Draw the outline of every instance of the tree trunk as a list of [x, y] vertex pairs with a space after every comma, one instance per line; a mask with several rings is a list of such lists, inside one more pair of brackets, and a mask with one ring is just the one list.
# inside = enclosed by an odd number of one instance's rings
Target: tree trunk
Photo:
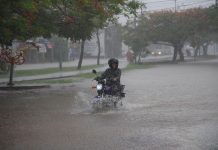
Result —
[[62, 70], [62, 51], [59, 45], [59, 69]]
[[54, 49], [52, 47], [51, 52], [51, 59], [50, 57], [52, 63], [53, 61], [54, 63]]
[[14, 85], [13, 81], [14, 69], [14, 62], [11, 62], [10, 66], [10, 70], [9, 83], [6, 85], [10, 86], [13, 86]]
[[138, 60], [138, 64], [142, 63], [141, 62], [141, 57], [139, 53]]
[[83, 59], [84, 49], [85, 40], [83, 39], [82, 38], [81, 49], [80, 56], [78, 64], [77, 69], [81, 69]]
[[199, 51], [197, 52], [199, 52], [199, 56], [201, 56], [201, 49], [199, 47]]
[[97, 61], [97, 65], [100, 65], [100, 55], [101, 51], [100, 42], [99, 35], [99, 31], [98, 29], [96, 33], [97, 39], [98, 50]]
[[174, 46], [174, 53], [173, 57], [172, 62], [176, 62], [177, 56], [178, 51], [177, 46]]
[[205, 45], [203, 45], [203, 55], [206, 56], [208, 55], [208, 48], [209, 44], [208, 43]]
[[138, 56], [134, 55], [134, 62], [136, 65], [137, 61], [137, 57]]
[[201, 46], [197, 46], [194, 53], [194, 57], [197, 57], [200, 47]]
[[138, 62], [140, 65], [141, 61], [141, 54], [142, 52], [140, 50], [138, 57]]
[[180, 56], [180, 61], [184, 61], [184, 55], [182, 51], [182, 47], [178, 47], [178, 51]]

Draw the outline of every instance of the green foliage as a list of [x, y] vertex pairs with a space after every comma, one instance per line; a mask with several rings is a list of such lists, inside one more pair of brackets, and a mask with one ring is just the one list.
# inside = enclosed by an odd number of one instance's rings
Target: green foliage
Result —
[[108, 20], [112, 20], [114, 16], [128, 10], [131, 14], [131, 11], [138, 7], [137, 2], [130, 2], [126, 0], [71, 0], [67, 1], [53, 0], [43, 0], [39, 1], [33, 0], [2, 0], [0, 6], [0, 44], [3, 46], [7, 46], [11, 45], [14, 39], [23, 40], [28, 39], [32, 37], [42, 36], [49, 37], [51, 33], [57, 34], [63, 37], [70, 38], [73, 40], [90, 39], [95, 29], [102, 28]]
[[64, 16], [63, 22], [58, 26], [58, 34], [67, 38], [71, 38], [73, 40], [90, 39], [94, 31], [105, 26], [106, 22], [114, 19], [114, 16], [119, 14], [126, 10], [127, 10], [128, 7], [129, 12], [137, 7], [138, 2], [134, 2], [135, 6], [130, 2], [126, 2], [126, 0], [109, 0], [111, 1], [105, 0], [93, 0], [82, 0], [78, 1], [74, 0], [70, 1], [65, 1], [63, 2], [54, 0], [52, 1], [52, 5], [56, 10], [57, 8], [57, 15], [60, 18]]
[[174, 54], [173, 61], [177, 60], [176, 59], [177, 53], [178, 51], [180, 55], [180, 60], [183, 61], [184, 59], [182, 48], [186, 42], [190, 42], [195, 47], [201, 45], [208, 45], [209, 42], [217, 39], [218, 16], [217, 7], [211, 7], [209, 8], [198, 8], [190, 9], [183, 11], [179, 12], [167, 11], [153, 12], [150, 16], [146, 18], [144, 17], [138, 18], [138, 21], [131, 24], [125, 27], [124, 28], [124, 42], [132, 48], [136, 55], [140, 54], [141, 49], [146, 46], [147, 42], [151, 42], [155, 43], [161, 41], [170, 44], [174, 47]]
[[94, 78], [96, 76], [92, 73], [83, 73], [78, 75], [75, 77], [84, 78]]
[[126, 68], [122, 69], [125, 71], [127, 71], [135, 69], [147, 69], [153, 66], [146, 64], [141, 63], [143, 64], [135, 64], [129, 63], [131, 64], [128, 64]]
[[141, 17], [139, 21], [138, 21], [136, 26], [136, 22], [131, 23], [126, 25], [123, 29], [123, 39], [125, 44], [131, 47], [131, 48], [134, 52], [135, 55], [140, 57], [141, 53], [144, 51], [145, 51], [146, 46], [147, 46], [149, 41], [148, 36], [147, 22], [147, 18], [143, 17]]
[[17, 84], [68, 84], [77, 82], [81, 81], [79, 79], [71, 78], [65, 78], [61, 79], [55, 79], [41, 80], [26, 81], [24, 81], [14, 82]]
[[216, 32], [218, 32], [218, 6], [217, 8], [214, 4], [214, 6], [212, 6], [207, 9], [207, 13], [209, 21], [209, 27]]
[[151, 15], [151, 19], [149, 20], [150, 24], [151, 37], [153, 41], [163, 41], [168, 42], [174, 45], [182, 44], [187, 41], [194, 40], [197, 42], [198, 38], [203, 38], [207, 37], [207, 35], [211, 34], [217, 26], [215, 19], [218, 15], [217, 11], [218, 10], [213, 7], [212, 7], [208, 9], [197, 8], [175, 13], [175, 12], [170, 11], [166, 11], [154, 13]]
[[162, 12], [158, 12], [151, 15], [150, 18], [149, 22], [150, 24], [149, 28], [150, 34], [152, 41], [162, 41], [170, 43], [175, 46], [179, 45], [183, 45], [186, 40], [188, 39], [189, 35], [193, 33], [192, 26], [191, 18], [187, 17], [186, 13], [180, 12], [175, 13], [171, 11], [164, 11]]
[[[42, 75], [56, 73], [60, 72], [59, 68], [55, 67], [57, 68], [49, 68], [39, 69], [23, 70], [18, 70], [16, 71], [16, 75], [17, 77], [28, 76]], [[87, 70], [98, 67], [102, 67], [103, 65], [98, 66], [96, 65], [89, 65], [87, 66], [83, 66], [81, 70]], [[74, 71], [78, 68], [74, 67], [63, 67], [62, 70], [64, 72], [69, 72]]]
[[40, 13], [44, 8], [44, 6], [40, 3], [44, 2], [39, 3], [34, 0], [16, 0], [18, 1], [10, 0], [3, 0], [1, 1], [0, 10], [0, 42], [1, 46], [7, 46], [11, 45], [13, 40], [16, 39], [20, 40], [24, 40], [28, 39], [32, 37], [44, 35], [45, 31], [47, 32], [48, 28], [47, 27], [49, 26], [43, 26], [44, 22], [41, 21], [41, 17], [46, 16], [46, 14], [40, 14]]

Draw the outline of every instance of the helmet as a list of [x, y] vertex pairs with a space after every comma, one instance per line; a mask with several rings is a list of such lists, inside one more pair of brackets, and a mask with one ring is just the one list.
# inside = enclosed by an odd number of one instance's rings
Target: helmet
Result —
[[108, 61], [108, 64], [110, 68], [112, 68], [112, 64], [116, 64], [118, 68], [119, 61], [118, 60], [114, 58], [110, 58]]

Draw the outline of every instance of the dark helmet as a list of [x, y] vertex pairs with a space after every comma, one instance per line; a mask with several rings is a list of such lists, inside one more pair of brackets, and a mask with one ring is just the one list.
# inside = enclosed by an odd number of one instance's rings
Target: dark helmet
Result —
[[112, 64], [116, 64], [118, 68], [119, 62], [118, 60], [114, 58], [110, 58], [108, 61], [108, 64], [110, 68], [112, 68]]

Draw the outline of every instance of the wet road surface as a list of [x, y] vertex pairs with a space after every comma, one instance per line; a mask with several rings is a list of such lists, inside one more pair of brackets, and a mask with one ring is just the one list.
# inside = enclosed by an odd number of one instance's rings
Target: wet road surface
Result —
[[136, 70], [123, 73], [122, 81], [126, 86], [126, 90], [127, 96], [124, 101], [124, 106], [111, 110], [95, 113], [91, 110], [90, 101], [95, 92], [90, 89], [92, 82], [87, 80], [74, 86], [55, 86], [49, 89], [44, 89], [38, 90], [5, 92], [1, 91], [0, 100], [0, 149], [23, 150], [117, 150], [218, 150], [218, 61], [206, 61], [204, 62], [179, 64], [175, 65], [171, 64], [160, 65], [144, 70]]

